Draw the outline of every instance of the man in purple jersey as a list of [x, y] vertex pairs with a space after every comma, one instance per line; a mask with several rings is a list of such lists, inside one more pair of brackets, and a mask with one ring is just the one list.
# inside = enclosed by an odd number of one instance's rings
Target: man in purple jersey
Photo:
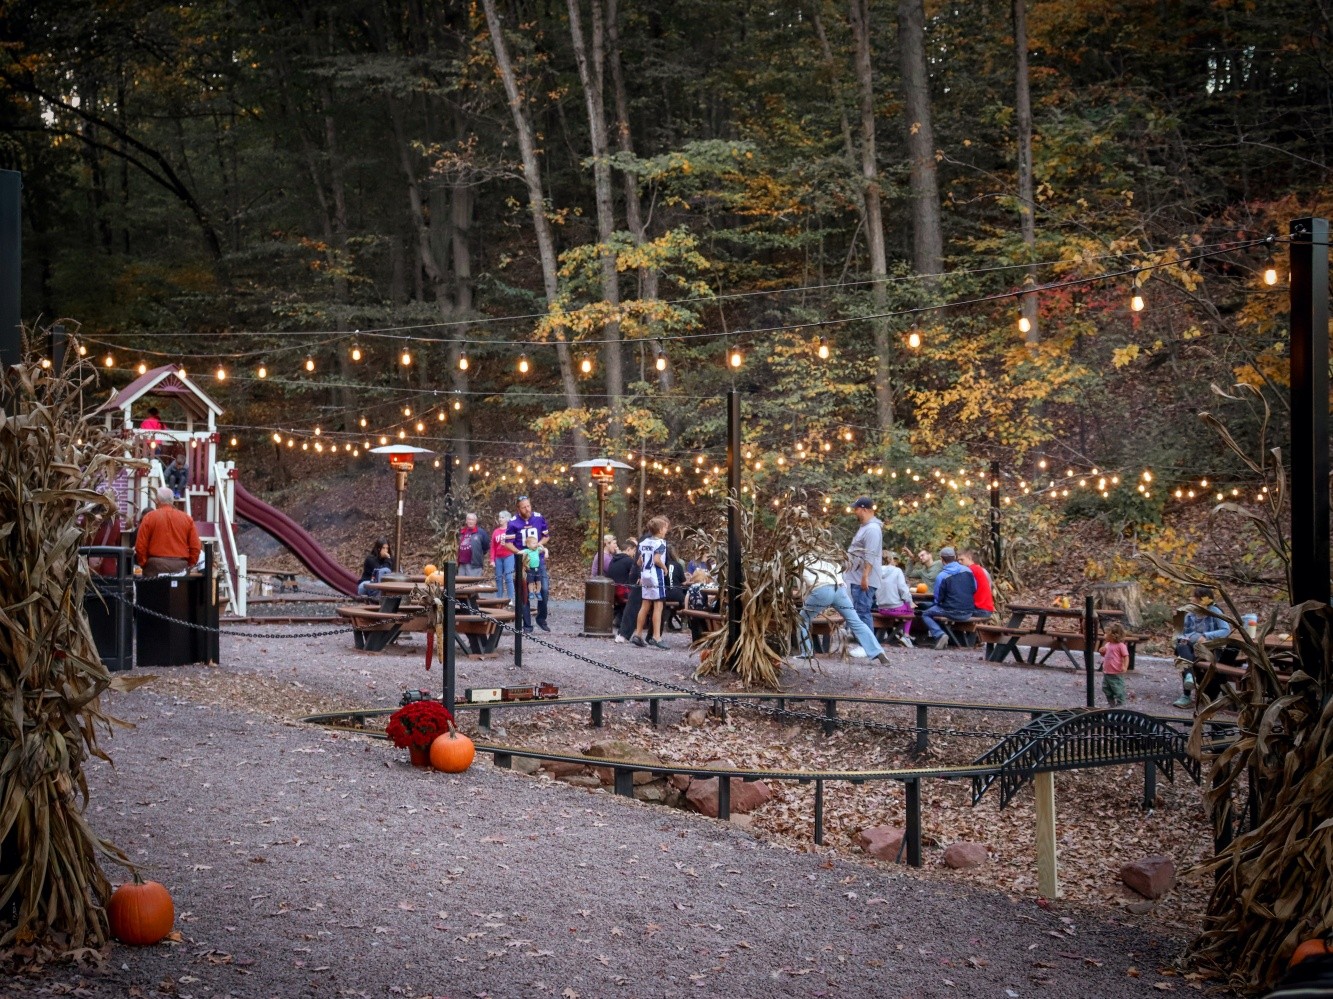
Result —
[[[504, 537], [504, 548], [518, 556], [525, 547], [529, 537], [535, 537], [539, 545], [544, 549], [549, 539], [549, 530], [543, 516], [539, 513], [534, 513], [528, 496], [520, 496], [517, 501], [516, 514], [510, 521]], [[549, 571], [546, 557], [543, 553], [540, 564], [541, 586], [535, 625], [545, 632], [550, 632], [547, 622], [549, 591]], [[533, 633], [533, 625], [530, 603], [523, 601], [523, 626], [525, 633]]]

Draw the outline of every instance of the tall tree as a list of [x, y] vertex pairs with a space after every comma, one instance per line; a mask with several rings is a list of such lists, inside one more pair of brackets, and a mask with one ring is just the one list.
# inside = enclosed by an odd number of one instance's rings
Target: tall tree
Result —
[[[850, 0], [849, 19], [855, 46], [855, 62], [860, 112], [861, 178], [870, 269], [873, 281], [871, 298], [873, 312], [880, 317], [887, 309], [887, 260], [882, 215], [881, 188], [876, 149], [875, 104], [869, 0]], [[875, 386], [877, 424], [882, 434], [891, 429], [895, 420], [889, 328], [885, 319], [872, 319], [876, 360]]]
[[[1015, 52], [1016, 76], [1015, 113], [1017, 132], [1017, 158], [1018, 202], [1021, 233], [1029, 263], [1026, 281], [1029, 287], [1036, 284], [1035, 202], [1032, 155], [1032, 120], [1028, 53], [1026, 0], [1012, 0], [1012, 14]], [[1021, 300], [1021, 314], [1028, 324], [1026, 340], [1029, 345], [1040, 343], [1040, 331], [1038, 323], [1038, 301], [1036, 295], [1024, 295]]]
[[[482, 0], [497, 67], [509, 105], [519, 143], [524, 180], [528, 193], [530, 214], [538, 249], [548, 307], [558, 301], [559, 293], [558, 261], [553, 234], [550, 226], [533, 128], [524, 95], [520, 91], [495, 0]], [[582, 405], [566, 337], [557, 330], [556, 335], [556, 349], [566, 407], [571, 410], [580, 410]], [[586, 434], [576, 425], [572, 433], [576, 459], [582, 462], [590, 457]]]
[[923, 0], [898, 0], [898, 41], [910, 168], [910, 213], [912, 222], [914, 267], [919, 274], [936, 275], [943, 271], [943, 239], [937, 177], [936, 155], [928, 74], [925, 53], [925, 20]]

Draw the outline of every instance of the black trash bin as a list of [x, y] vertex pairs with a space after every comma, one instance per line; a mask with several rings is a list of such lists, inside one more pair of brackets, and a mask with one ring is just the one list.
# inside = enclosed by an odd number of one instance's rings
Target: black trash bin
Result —
[[79, 549], [80, 554], [98, 562], [111, 558], [117, 559], [115, 575], [91, 574], [91, 581], [85, 592], [84, 607], [96, 648], [104, 665], [111, 671], [129, 670], [133, 665], [133, 578], [132, 574], [133, 549], [110, 546], [90, 546]]
[[207, 553], [204, 573], [181, 576], [164, 576], [138, 580], [136, 584], [136, 660], [139, 667], [169, 666], [219, 662], [219, 651], [217, 586], [212, 569], [211, 551]]

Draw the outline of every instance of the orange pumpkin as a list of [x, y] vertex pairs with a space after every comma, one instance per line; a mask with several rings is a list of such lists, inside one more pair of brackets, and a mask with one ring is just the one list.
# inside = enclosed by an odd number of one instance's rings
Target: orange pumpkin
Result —
[[921, 583], [916, 586], [916, 593], [921, 594], [925, 594], [929, 592], [929, 588], [926, 583]]
[[162, 884], [152, 881], [144, 882], [136, 872], [133, 883], [124, 884], [117, 888], [108, 902], [107, 911], [110, 929], [113, 935], [123, 943], [135, 946], [157, 944], [171, 932], [174, 921], [174, 906], [171, 895]]
[[1293, 968], [1309, 958], [1329, 954], [1331, 951], [1327, 940], [1317, 938], [1304, 941], [1297, 946], [1289, 961], [1289, 968]]
[[430, 762], [435, 769], [448, 773], [461, 773], [468, 769], [475, 756], [475, 747], [471, 739], [458, 732], [451, 722], [449, 731], [435, 738], [430, 748]]
[[423, 568], [423, 575], [428, 578], [435, 574], [438, 568], [432, 563], [427, 563]]

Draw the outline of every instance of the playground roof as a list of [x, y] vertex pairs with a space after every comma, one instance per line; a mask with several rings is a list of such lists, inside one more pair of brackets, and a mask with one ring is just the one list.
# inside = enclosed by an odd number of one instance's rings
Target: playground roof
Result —
[[174, 398], [189, 411], [203, 418], [210, 410], [216, 415], [221, 415], [222, 409], [190, 380], [179, 365], [169, 364], [148, 371], [123, 388], [99, 408], [98, 413], [116, 410], [123, 410], [145, 396], [164, 396]]

